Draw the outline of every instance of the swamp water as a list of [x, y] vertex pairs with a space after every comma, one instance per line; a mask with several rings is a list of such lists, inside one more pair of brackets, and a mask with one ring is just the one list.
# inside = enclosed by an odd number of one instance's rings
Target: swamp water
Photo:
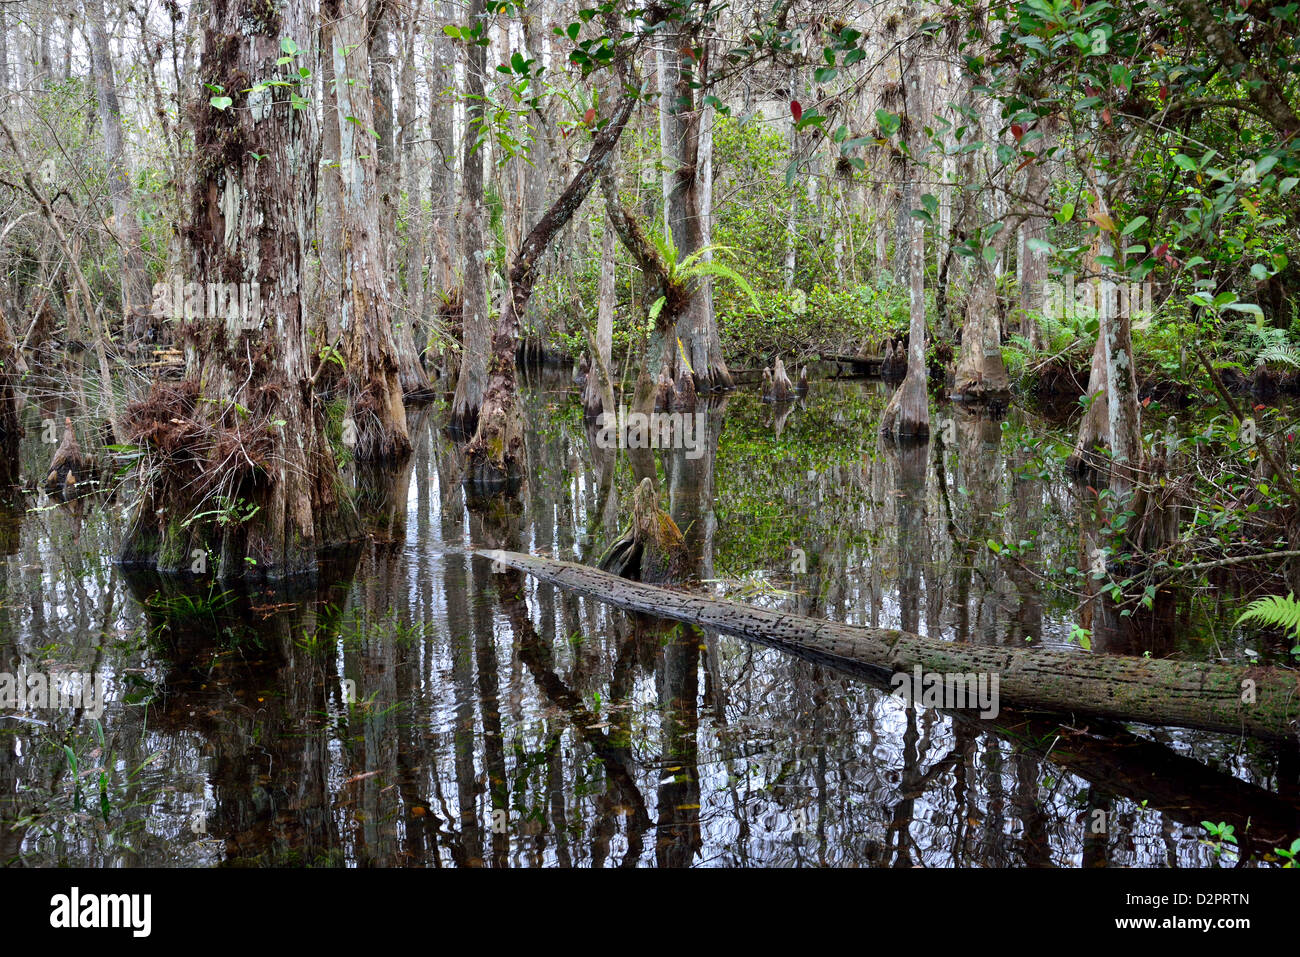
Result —
[[[308, 591], [167, 585], [119, 569], [120, 504], [93, 498], [54, 506], [42, 496], [2, 529], [0, 558], [0, 672], [101, 676], [105, 705], [0, 711], [0, 862], [8, 866], [1204, 866], [1235, 861], [1206, 844], [1202, 820], [1235, 824], [1242, 856], [1254, 859], [1300, 834], [1300, 763], [1292, 749], [1182, 730], [909, 709], [879, 676], [838, 672], [786, 652], [626, 613], [494, 567], [470, 547], [502, 547], [590, 563], [622, 532], [634, 483], [631, 452], [594, 447], [567, 376], [528, 373], [529, 480], [516, 506], [471, 513], [463, 499], [454, 444], [439, 432], [435, 413], [416, 416], [417, 452], [402, 475], [371, 484], [363, 500], [373, 534], [357, 558]], [[1286, 651], [1231, 628], [1240, 603], [1212, 590], [1162, 593], [1152, 611], [1105, 626], [1082, 607], [1084, 492], [1061, 474], [1057, 453], [1070, 434], [1013, 409], [1003, 423], [940, 407], [931, 445], [898, 451], [875, 438], [888, 389], [868, 379], [815, 381], [807, 399], [782, 409], [763, 404], [751, 388], [709, 407], [704, 454], [642, 453], [671, 487], [671, 506], [711, 591], [723, 597], [858, 624], [901, 628], [956, 641], [1069, 648], [1077, 652], [1264, 660]], [[37, 443], [24, 450], [31, 475], [49, 454]], [[1091, 651], [1083, 651], [1071, 629], [1089, 621]]]

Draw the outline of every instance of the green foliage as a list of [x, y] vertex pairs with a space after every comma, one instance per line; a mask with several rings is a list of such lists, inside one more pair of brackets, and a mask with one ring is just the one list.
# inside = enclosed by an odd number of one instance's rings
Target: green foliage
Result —
[[1224, 822], [1201, 821], [1201, 826], [1207, 833], [1207, 837], [1200, 842], [1210, 848], [1216, 857], [1221, 858], [1227, 853], [1235, 856], [1238, 842], [1235, 832], [1235, 826]]
[[1237, 351], [1245, 365], [1261, 364], [1270, 365], [1284, 365], [1293, 368], [1300, 368], [1300, 351], [1296, 347], [1288, 330], [1279, 328], [1250, 324], [1246, 326]]
[[1300, 603], [1292, 593], [1284, 597], [1276, 595], [1259, 599], [1251, 603], [1246, 610], [1236, 621], [1237, 626], [1249, 622], [1286, 631], [1294, 638], [1300, 639]]
[[1287, 848], [1278, 848], [1274, 851], [1280, 858], [1285, 860], [1284, 869], [1290, 869], [1298, 867], [1298, 859], [1300, 859], [1300, 838], [1298, 838]]
[[764, 289], [756, 292], [756, 301], [741, 300], [721, 289], [715, 295], [715, 308], [724, 350], [733, 359], [784, 354], [856, 354], [864, 344], [880, 342], [886, 335], [897, 335], [907, 327], [908, 304], [905, 292], [886, 281], [878, 285], [864, 284], [840, 289], [817, 283], [808, 292]]

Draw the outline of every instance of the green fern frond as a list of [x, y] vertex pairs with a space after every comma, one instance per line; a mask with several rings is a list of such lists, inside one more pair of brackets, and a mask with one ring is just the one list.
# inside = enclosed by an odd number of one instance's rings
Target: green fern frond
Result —
[[1285, 597], [1275, 595], [1259, 599], [1251, 603], [1246, 610], [1236, 621], [1237, 625], [1252, 622], [1268, 627], [1279, 628], [1289, 632], [1294, 636], [1300, 638], [1300, 603], [1292, 593]]
[[692, 268], [692, 272], [696, 275], [710, 275], [728, 279], [744, 291], [748, 296], [756, 309], [761, 309], [761, 304], [755, 292], [748, 282], [738, 273], [733, 269], [715, 261], [696, 263]]
[[650, 237], [667, 268], [670, 276], [678, 269], [678, 251], [671, 232], [671, 227], [666, 226], [663, 235], [652, 233]]
[[1260, 351], [1257, 355], [1257, 360], [1265, 364], [1284, 364], [1293, 367], [1300, 367], [1300, 354], [1289, 343], [1279, 345], [1271, 345]]
[[710, 245], [701, 248], [690, 254], [682, 261], [680, 265], [682, 269], [686, 269], [699, 260], [705, 258], [715, 258], [720, 255], [731, 255], [733, 251], [732, 248], [720, 245]]

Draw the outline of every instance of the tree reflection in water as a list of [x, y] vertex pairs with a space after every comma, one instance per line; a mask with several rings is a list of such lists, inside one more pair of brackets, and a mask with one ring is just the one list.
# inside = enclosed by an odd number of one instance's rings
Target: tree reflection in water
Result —
[[[1071, 624], [1088, 615], [1096, 653], [1203, 655], [1203, 636], [1227, 630], [1223, 612], [1193, 593], [1168, 592], [1136, 625], [1094, 596], [1052, 586], [1053, 571], [1078, 564], [1100, 529], [1076, 520], [1085, 492], [1037, 460], [1052, 427], [1014, 412], [1004, 422], [952, 409], [953, 434], [913, 447], [877, 443], [875, 425], [887, 394], [873, 383], [816, 381], [807, 399], [777, 412], [744, 390], [705, 408], [706, 455], [664, 449], [648, 455], [598, 448], [566, 386], [546, 378], [527, 388], [529, 480], [514, 506], [465, 502], [456, 451], [430, 415], [415, 422], [416, 449], [405, 469], [354, 475], [370, 538], [313, 588], [226, 592], [219, 586], [125, 578], [109, 561], [121, 526], [116, 503], [89, 500], [8, 521], [0, 573], [0, 668], [91, 667], [107, 678], [110, 704], [101, 722], [68, 712], [0, 716], [0, 860], [94, 865], [617, 866], [785, 865], [942, 866], [1208, 865], [1199, 820], [1235, 823], [1244, 855], [1259, 855], [1300, 832], [1295, 752], [1182, 731], [1063, 726], [1045, 717], [1004, 713], [991, 723], [960, 713], [905, 709], [881, 674], [847, 673], [782, 652], [611, 609], [492, 566], [469, 548], [501, 547], [591, 562], [621, 533], [635, 473], [652, 475], [687, 542], [695, 585], [797, 612], [995, 645], [1066, 644]], [[985, 542], [1031, 542], [1032, 561], [1016, 562], [987, 548]], [[1105, 812], [1106, 832], [1089, 830], [1095, 812]], [[73, 775], [62, 741], [72, 746], [80, 770]]]

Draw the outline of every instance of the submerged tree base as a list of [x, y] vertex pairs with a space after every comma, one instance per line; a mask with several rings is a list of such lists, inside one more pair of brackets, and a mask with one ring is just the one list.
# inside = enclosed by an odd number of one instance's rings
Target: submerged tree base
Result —
[[600, 569], [630, 580], [654, 583], [666, 583], [680, 580], [686, 570], [685, 538], [671, 516], [659, 506], [653, 482], [648, 476], [640, 482], [633, 495], [633, 517], [628, 529], [620, 539], [613, 544], [599, 562]]
[[276, 391], [268, 389], [261, 403], [241, 413], [206, 402], [196, 381], [188, 380], [172, 385], [157, 383], [148, 398], [128, 408], [127, 423], [132, 442], [144, 450], [142, 492], [131, 516], [119, 559], [124, 566], [151, 569], [162, 575], [214, 575], [223, 581], [244, 578], [267, 580], [316, 575], [321, 555], [359, 540], [362, 534], [359, 516], [341, 481], [322, 424], [308, 405], [275, 401]]
[[475, 461], [472, 456], [461, 482], [472, 508], [476, 503], [485, 503], [500, 497], [511, 497], [517, 495], [524, 485], [524, 475], [522, 471], [503, 469], [495, 463], [486, 459]]

